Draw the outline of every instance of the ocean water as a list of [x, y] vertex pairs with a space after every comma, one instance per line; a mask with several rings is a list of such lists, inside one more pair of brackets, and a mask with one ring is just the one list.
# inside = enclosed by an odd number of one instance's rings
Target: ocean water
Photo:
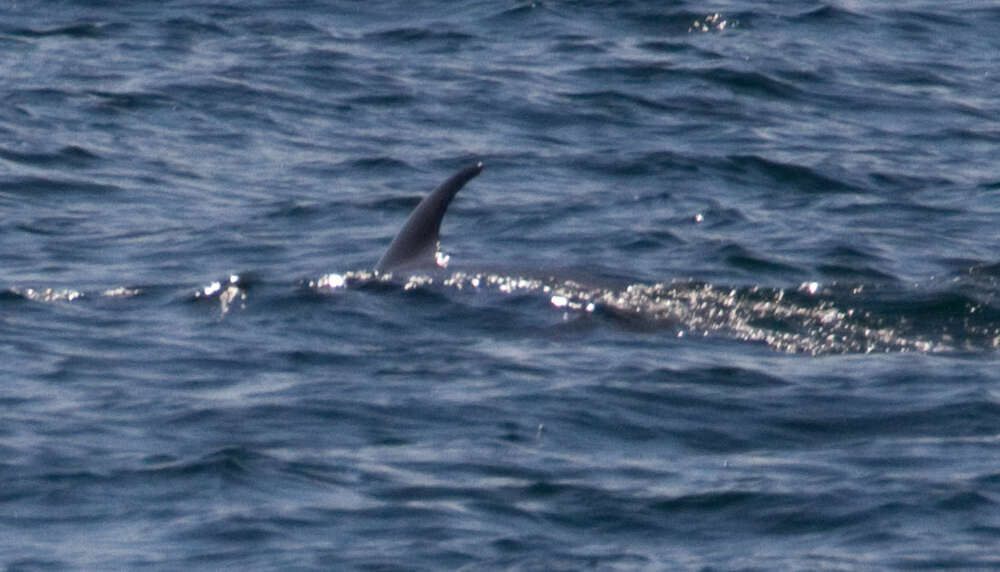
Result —
[[[1000, 199], [999, 6], [991, 2], [318, 2], [15, 0], [0, 4], [0, 560], [6, 570], [578, 570], [729, 570], [994, 569], [1000, 566]], [[443, 222], [441, 249], [448, 267], [414, 274], [376, 275], [371, 269], [419, 199], [454, 171], [480, 160], [485, 170], [459, 193]]]

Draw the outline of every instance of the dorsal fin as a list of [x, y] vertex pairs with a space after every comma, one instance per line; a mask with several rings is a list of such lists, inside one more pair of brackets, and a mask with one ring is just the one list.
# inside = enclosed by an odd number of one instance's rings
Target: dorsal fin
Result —
[[395, 268], [410, 267], [435, 267], [441, 221], [453, 197], [467, 182], [479, 174], [484, 165], [480, 162], [460, 170], [442, 183], [423, 199], [412, 212], [407, 220], [375, 267], [376, 272], [388, 272]]

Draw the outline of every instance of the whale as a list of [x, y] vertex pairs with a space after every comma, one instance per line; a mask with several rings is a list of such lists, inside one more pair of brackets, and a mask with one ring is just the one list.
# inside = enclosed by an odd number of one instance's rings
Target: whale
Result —
[[617, 287], [627, 285], [626, 278], [611, 270], [590, 265], [585, 268], [557, 264], [553, 265], [546, 261], [519, 260], [514, 263], [499, 263], [492, 261], [459, 262], [456, 269], [451, 265], [439, 260], [440, 232], [442, 221], [451, 202], [459, 191], [470, 181], [481, 173], [484, 167], [482, 162], [476, 162], [457, 171], [425, 196], [413, 210], [373, 269], [376, 276], [402, 278], [406, 279], [413, 275], [430, 276], [441, 276], [440, 271], [447, 269], [466, 275], [482, 275], [503, 276], [552, 281], [570, 280], [595, 287]]
[[406, 272], [438, 268], [438, 253], [441, 222], [449, 205], [457, 193], [483, 170], [483, 162], [478, 162], [459, 170], [426, 195], [414, 209], [374, 267], [375, 273], [380, 274]]

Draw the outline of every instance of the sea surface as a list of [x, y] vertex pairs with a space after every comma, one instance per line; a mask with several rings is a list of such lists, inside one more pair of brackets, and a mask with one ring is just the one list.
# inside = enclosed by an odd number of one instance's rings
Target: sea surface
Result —
[[[885, 1], [719, 2], [486, 1], [424, 2], [6, 0], [0, 4], [0, 568], [11, 570], [764, 570], [998, 569], [1000, 560], [1000, 4], [992, 2]], [[441, 229], [442, 270], [375, 274], [372, 268], [421, 196], [460, 168], [481, 161], [485, 168], [454, 200]]]

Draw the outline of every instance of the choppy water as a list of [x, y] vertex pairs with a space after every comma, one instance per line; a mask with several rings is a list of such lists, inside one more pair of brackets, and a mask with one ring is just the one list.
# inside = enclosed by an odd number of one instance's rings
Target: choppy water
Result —
[[[1000, 565], [1000, 314], [999, 9], [989, 3], [629, 3], [580, 2], [344, 3], [103, 2], [79, 1], [3, 3], [0, 20], [0, 562], [9, 570], [116, 569], [749, 569], [993, 568]], [[487, 166], [457, 197], [443, 225], [446, 270], [413, 276], [375, 276], [369, 271], [421, 195], [472, 160]]]

